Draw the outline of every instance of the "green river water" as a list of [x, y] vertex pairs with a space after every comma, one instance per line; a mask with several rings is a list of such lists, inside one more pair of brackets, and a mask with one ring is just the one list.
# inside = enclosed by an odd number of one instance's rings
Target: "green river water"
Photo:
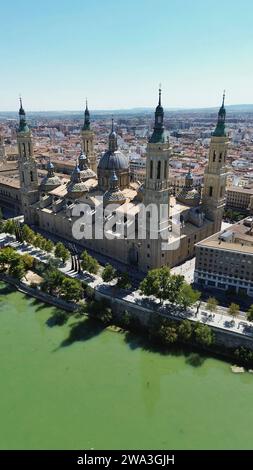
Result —
[[210, 358], [199, 358], [191, 354], [186, 355], [181, 352], [164, 355], [142, 347], [138, 338], [103, 330], [101, 326], [86, 319], [78, 320], [72, 317], [64, 326], [53, 326], [52, 318], [56, 310], [9, 288], [1, 283], [0, 293], [0, 449], [169, 449], [195, 449], [214, 448], [219, 449], [252, 448], [253, 438], [253, 374], [233, 374], [228, 363]]

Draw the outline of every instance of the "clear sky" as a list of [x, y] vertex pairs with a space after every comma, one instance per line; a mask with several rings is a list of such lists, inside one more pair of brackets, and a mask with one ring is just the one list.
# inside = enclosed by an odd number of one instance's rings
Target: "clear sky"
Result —
[[253, 0], [37, 0], [9, 0], [1, 3], [0, 42], [0, 110], [17, 110], [18, 96], [22, 94], [25, 110], [81, 110], [87, 95], [91, 109], [112, 109], [156, 106], [158, 83], [162, 83], [164, 107], [195, 107], [218, 106], [225, 87], [228, 104], [253, 103]]

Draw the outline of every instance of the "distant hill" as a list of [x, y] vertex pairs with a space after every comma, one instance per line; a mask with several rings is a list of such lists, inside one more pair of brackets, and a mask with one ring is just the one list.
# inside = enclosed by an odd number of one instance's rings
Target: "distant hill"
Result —
[[[83, 117], [83, 111], [77, 110], [70, 111], [68, 110], [42, 111], [31, 111], [27, 110], [30, 119], [46, 118], [53, 119], [66, 118], [79, 119]], [[91, 110], [93, 117], [118, 115], [125, 116], [131, 116], [135, 115], [138, 116], [147, 114], [153, 114], [155, 108], [147, 107], [136, 107], [138, 108], [107, 110]], [[218, 107], [207, 107], [205, 108], [165, 108], [165, 112], [169, 112], [173, 114], [183, 114], [187, 113], [198, 114], [206, 114], [217, 113]], [[227, 105], [226, 109], [228, 113], [253, 113], [253, 104], [238, 104], [234, 105]], [[17, 112], [0, 111], [0, 119], [17, 119]]]

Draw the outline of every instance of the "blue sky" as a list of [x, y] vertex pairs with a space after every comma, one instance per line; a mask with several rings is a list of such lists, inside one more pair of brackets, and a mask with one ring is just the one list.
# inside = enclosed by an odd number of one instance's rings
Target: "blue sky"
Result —
[[227, 94], [227, 104], [253, 103], [253, 31], [252, 27], [253, 9], [253, 0], [60, 0], [26, 1], [13, 0], [1, 2], [0, 55], [0, 110], [15, 110], [21, 92], [26, 110], [82, 109], [86, 95], [91, 109], [113, 109], [156, 105], [158, 83], [162, 83], [164, 107], [194, 107], [219, 106], [224, 87]]

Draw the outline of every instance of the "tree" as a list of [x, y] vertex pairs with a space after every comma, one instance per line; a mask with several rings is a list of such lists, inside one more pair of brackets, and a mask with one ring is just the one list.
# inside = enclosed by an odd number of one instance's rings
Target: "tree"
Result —
[[191, 339], [193, 331], [192, 324], [189, 320], [185, 319], [187, 320], [183, 320], [179, 326], [178, 331], [179, 337], [184, 341], [188, 341]]
[[140, 289], [141, 293], [147, 296], [154, 296], [160, 300], [160, 302], [167, 299], [168, 291], [168, 285], [170, 274], [170, 269], [165, 266], [165, 267], [153, 269], [148, 272], [146, 276], [140, 284]]
[[251, 322], [253, 322], [253, 305], [251, 305], [251, 306], [247, 312], [247, 320]]
[[35, 234], [34, 232], [28, 225], [24, 224], [22, 227], [21, 232], [22, 232], [23, 240], [30, 244], [33, 244], [35, 238]]
[[0, 266], [2, 271], [8, 269], [9, 269], [9, 267], [18, 263], [21, 257], [12, 247], [5, 247], [0, 250]]
[[55, 255], [56, 257], [61, 259], [63, 263], [66, 263], [67, 259], [70, 257], [70, 253], [68, 249], [66, 248], [62, 242], [58, 242], [55, 247]]
[[25, 269], [23, 261], [21, 259], [16, 263], [11, 265], [9, 270], [9, 274], [15, 278], [19, 280], [21, 280], [25, 275]]
[[27, 271], [33, 267], [34, 259], [31, 255], [27, 254], [24, 254], [22, 257], [22, 263], [23, 261], [25, 271]]
[[45, 250], [47, 253], [51, 253], [53, 251], [54, 247], [54, 245], [52, 241], [50, 240], [46, 240], [45, 246]]
[[232, 303], [231, 303], [228, 310], [229, 314], [231, 315], [233, 319], [237, 316], [240, 310], [240, 308], [238, 304]]
[[99, 268], [99, 264], [96, 259], [89, 255], [85, 249], [81, 255], [81, 266], [83, 270], [88, 272], [92, 274], [97, 274]]
[[104, 282], [109, 282], [113, 280], [116, 276], [117, 273], [115, 268], [110, 264], [106, 264], [103, 270], [102, 274], [102, 278]]
[[15, 222], [11, 219], [8, 219], [4, 224], [4, 231], [7, 233], [11, 234], [15, 234], [16, 226]]
[[176, 342], [178, 338], [177, 331], [176, 327], [171, 325], [161, 325], [159, 332], [159, 335], [164, 343], [168, 343], [171, 344]]
[[128, 273], [121, 273], [118, 279], [117, 283], [117, 287], [123, 289], [130, 289], [131, 287], [131, 282]]
[[76, 302], [80, 300], [83, 296], [83, 289], [80, 281], [76, 279], [65, 277], [62, 282], [61, 285], [61, 294], [66, 301], [74, 301]]
[[47, 269], [44, 274], [44, 278], [41, 284], [41, 288], [45, 291], [52, 295], [53, 293], [57, 295], [60, 291], [64, 276], [59, 270], [55, 269]]
[[184, 282], [183, 283], [179, 292], [178, 299], [179, 297], [179, 301], [178, 303], [183, 306], [184, 309], [194, 304], [200, 299], [200, 295], [201, 295], [199, 291], [195, 290], [188, 284]]
[[209, 297], [207, 301], [207, 309], [212, 312], [216, 312], [217, 310], [218, 303], [216, 299], [217, 298], [212, 297]]
[[34, 237], [33, 243], [34, 247], [42, 249], [43, 244], [44, 242], [44, 238], [39, 234], [35, 234], [35, 239]]
[[211, 329], [208, 325], [204, 325], [200, 323], [197, 323], [195, 327], [195, 337], [197, 342], [203, 345], [210, 346], [213, 342], [214, 341], [214, 337], [213, 333]]

